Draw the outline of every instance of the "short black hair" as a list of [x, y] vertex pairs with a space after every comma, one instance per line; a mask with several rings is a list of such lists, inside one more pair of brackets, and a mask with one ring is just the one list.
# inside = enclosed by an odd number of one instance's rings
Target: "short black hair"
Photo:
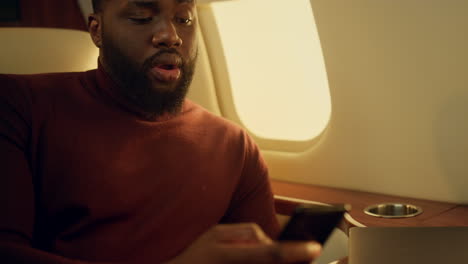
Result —
[[92, 6], [95, 13], [102, 11], [102, 6], [104, 1], [102, 0], [92, 0]]

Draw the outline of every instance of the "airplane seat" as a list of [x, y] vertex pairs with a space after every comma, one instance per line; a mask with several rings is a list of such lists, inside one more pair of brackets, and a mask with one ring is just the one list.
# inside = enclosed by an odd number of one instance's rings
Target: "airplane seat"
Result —
[[[84, 71], [96, 68], [99, 51], [92, 42], [89, 33], [83, 31], [66, 29], [38, 28], [4, 27], [0, 29], [0, 37], [2, 40], [2, 47], [0, 50], [0, 73], [15, 74], [29, 74], [53, 72], [63, 72]], [[195, 76], [192, 85], [188, 94], [188, 98], [196, 102], [215, 114], [220, 115], [219, 107], [216, 100], [213, 81], [205, 46], [202, 37], [200, 36], [199, 50]]]
[[13, 28], [0, 28], [0, 39], [2, 39], [2, 45], [0, 51], [0, 73], [19, 74], [30, 74], [52, 72], [86, 71], [97, 67], [98, 50], [92, 42], [88, 33], [83, 31], [63, 29], [39, 28], [25, 28], [15, 27]]

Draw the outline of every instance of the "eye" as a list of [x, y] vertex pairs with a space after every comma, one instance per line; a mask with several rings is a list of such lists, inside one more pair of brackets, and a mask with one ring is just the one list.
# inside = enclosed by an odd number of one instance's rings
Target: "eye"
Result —
[[175, 20], [177, 23], [185, 25], [191, 25], [192, 23], [192, 19], [188, 18], [176, 17]]
[[129, 18], [129, 20], [137, 24], [146, 24], [152, 21], [153, 19], [153, 17], [146, 17], [142, 18]]

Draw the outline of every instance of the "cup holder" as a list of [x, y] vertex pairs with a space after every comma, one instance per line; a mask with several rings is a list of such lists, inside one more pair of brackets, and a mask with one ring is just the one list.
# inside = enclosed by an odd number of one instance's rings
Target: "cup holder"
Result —
[[372, 216], [386, 218], [407, 218], [416, 216], [422, 213], [424, 211], [419, 207], [410, 204], [392, 203], [384, 203], [380, 204], [372, 205], [364, 209], [365, 213]]

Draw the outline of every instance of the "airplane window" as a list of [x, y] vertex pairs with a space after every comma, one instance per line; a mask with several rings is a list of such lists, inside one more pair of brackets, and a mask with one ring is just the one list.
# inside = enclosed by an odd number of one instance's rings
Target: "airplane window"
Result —
[[331, 102], [325, 66], [311, 5], [309, 0], [249, 0], [247, 1], [230, 1], [213, 3], [212, 8], [218, 28], [225, 55], [231, 83], [233, 100], [238, 116], [245, 127], [258, 137], [267, 139], [301, 141], [311, 140], [324, 130], [330, 118], [331, 110]]

